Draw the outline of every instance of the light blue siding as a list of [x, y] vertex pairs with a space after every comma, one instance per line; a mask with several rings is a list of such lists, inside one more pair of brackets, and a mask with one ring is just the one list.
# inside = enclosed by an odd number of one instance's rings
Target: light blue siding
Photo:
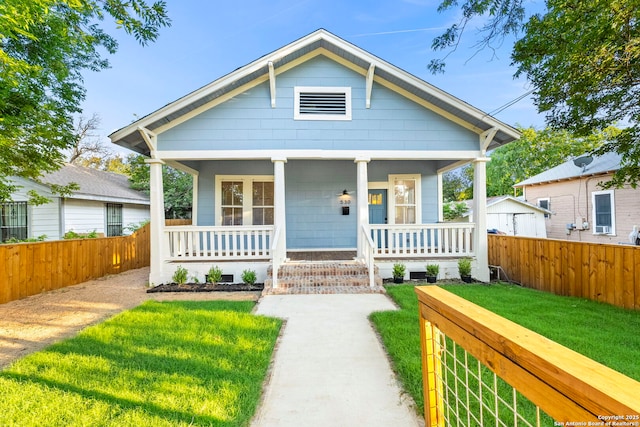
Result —
[[[352, 249], [356, 247], [357, 240], [356, 191], [356, 179], [357, 165], [352, 161], [292, 160], [285, 164], [287, 243], [288, 249], [317, 249], [321, 248]], [[268, 161], [202, 161], [200, 165], [198, 200], [198, 225], [216, 225], [216, 216], [220, 214], [215, 208], [215, 175], [273, 175], [273, 164]], [[427, 161], [374, 161], [368, 164], [368, 182], [387, 182], [391, 174], [420, 174], [422, 178], [421, 185], [421, 205], [423, 222], [437, 222], [437, 182], [435, 174], [435, 163]], [[342, 206], [349, 206], [349, 215], [342, 215]], [[346, 188], [351, 194], [347, 197], [341, 197], [340, 194]]]
[[[159, 149], [164, 150], [210, 150], [299, 149], [343, 149], [450, 150], [477, 149], [478, 139], [476, 134], [374, 82], [370, 109], [365, 109], [365, 77], [323, 56], [319, 56], [277, 76], [277, 108], [271, 108], [268, 81], [159, 135]], [[294, 120], [294, 86], [336, 86], [352, 88], [352, 121], [316, 121]]]

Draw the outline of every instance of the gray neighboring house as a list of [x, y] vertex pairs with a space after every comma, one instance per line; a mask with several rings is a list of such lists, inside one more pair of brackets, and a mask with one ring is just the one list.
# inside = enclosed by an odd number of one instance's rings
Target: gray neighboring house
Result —
[[640, 224], [640, 189], [635, 189], [628, 186], [616, 189], [604, 189], [598, 184], [610, 181], [614, 172], [620, 168], [621, 157], [618, 153], [611, 152], [597, 157], [583, 156], [568, 161], [519, 183], [514, 187], [522, 187], [525, 199], [529, 202], [548, 209], [553, 213], [545, 219], [548, 238], [599, 243], [629, 243], [629, 234], [635, 225]]
[[[39, 182], [17, 177], [12, 181], [20, 187], [12, 196], [12, 202], [0, 203], [0, 224], [1, 240], [34, 238], [45, 235], [47, 240], [60, 240], [66, 232], [87, 233], [94, 231], [105, 236], [115, 236], [127, 234], [126, 226], [136, 224], [149, 219], [150, 203], [149, 198], [146, 194], [129, 188], [128, 176], [67, 164], [57, 171], [43, 176]], [[77, 183], [81, 188], [67, 197], [61, 197], [52, 193], [51, 185], [67, 185], [73, 182]], [[51, 199], [50, 203], [36, 206], [28, 203], [30, 190], [34, 190], [39, 194]]]

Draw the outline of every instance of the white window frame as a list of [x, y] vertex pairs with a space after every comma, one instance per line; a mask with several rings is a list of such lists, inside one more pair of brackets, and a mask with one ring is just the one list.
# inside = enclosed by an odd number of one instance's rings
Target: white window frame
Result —
[[[328, 87], [306, 86], [296, 86], [294, 89], [294, 120], [312, 120], [335, 121], [348, 121], [352, 120], [352, 110], [351, 87]], [[345, 115], [329, 114], [300, 114], [300, 93], [345, 93]]]
[[243, 205], [242, 226], [253, 226], [253, 199], [252, 194], [253, 182], [274, 182], [274, 175], [216, 175], [215, 180], [215, 208], [216, 225], [223, 226], [222, 205], [222, 182], [226, 181], [243, 182]]
[[395, 219], [396, 202], [394, 189], [396, 180], [415, 180], [416, 185], [415, 188], [415, 224], [422, 224], [421, 175], [422, 174], [390, 174], [388, 177], [388, 194], [387, 198], [388, 202], [388, 224], [396, 224]]
[[[540, 204], [541, 201], [546, 201], [547, 203], [547, 207], [543, 209], [546, 209], [550, 211], [550, 198], [546, 197], [548, 198], [538, 198], [537, 201], [537, 205], [538, 207], [542, 207]], [[544, 213], [544, 218], [546, 219], [550, 219], [551, 215], [547, 213]]]
[[[615, 212], [615, 205], [614, 190], [605, 190], [601, 191], [596, 191], [592, 192], [592, 196], [591, 200], [592, 204], [592, 211], [593, 225], [592, 229], [594, 235], [616, 235]], [[610, 199], [611, 207], [611, 228], [608, 233], [600, 232], [596, 232], [596, 205], [595, 200], [597, 195], [609, 195]]]

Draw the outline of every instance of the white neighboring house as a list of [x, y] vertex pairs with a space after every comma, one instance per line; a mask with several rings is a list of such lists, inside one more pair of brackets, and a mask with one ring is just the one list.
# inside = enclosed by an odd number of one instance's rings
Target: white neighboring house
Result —
[[[547, 238], [546, 230], [545, 217], [552, 213], [548, 210], [511, 196], [497, 196], [487, 198], [487, 229], [502, 232], [508, 235], [516, 236]], [[473, 223], [473, 200], [467, 200], [466, 203], [469, 210], [462, 216], [461, 221], [467, 221]]]
[[[21, 187], [12, 196], [12, 202], [0, 203], [0, 237], [3, 242], [12, 238], [22, 239], [33, 238], [45, 235], [47, 240], [61, 239], [66, 232], [87, 233], [94, 231], [105, 236], [116, 236], [127, 234], [126, 226], [133, 224], [137, 224], [150, 218], [150, 205], [149, 196], [141, 192], [129, 188], [128, 178], [123, 175], [67, 164], [57, 171], [43, 176], [40, 183], [25, 178], [14, 178], [13, 182]], [[52, 193], [51, 185], [67, 185], [73, 182], [77, 183], [81, 188], [64, 198]], [[30, 190], [34, 190], [39, 194], [51, 199], [50, 203], [36, 206], [28, 203]]]

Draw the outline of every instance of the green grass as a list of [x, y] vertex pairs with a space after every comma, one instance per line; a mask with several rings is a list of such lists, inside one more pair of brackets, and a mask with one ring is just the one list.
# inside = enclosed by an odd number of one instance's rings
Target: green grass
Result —
[[[640, 366], [637, 362], [640, 351], [640, 312], [627, 310], [600, 303], [577, 298], [563, 297], [511, 285], [451, 285], [442, 287], [452, 292], [599, 362], [640, 381]], [[421, 414], [424, 407], [422, 388], [418, 310], [418, 303], [413, 286], [389, 286], [386, 291], [400, 307], [400, 311], [373, 313], [371, 318], [380, 334], [397, 373], [406, 390], [414, 399]]]
[[263, 384], [281, 324], [280, 320], [250, 315], [254, 302], [149, 302], [81, 332], [77, 337], [56, 344], [22, 359], [0, 372], [0, 425], [39, 426], [185, 426], [190, 425], [247, 426], [257, 407]]

